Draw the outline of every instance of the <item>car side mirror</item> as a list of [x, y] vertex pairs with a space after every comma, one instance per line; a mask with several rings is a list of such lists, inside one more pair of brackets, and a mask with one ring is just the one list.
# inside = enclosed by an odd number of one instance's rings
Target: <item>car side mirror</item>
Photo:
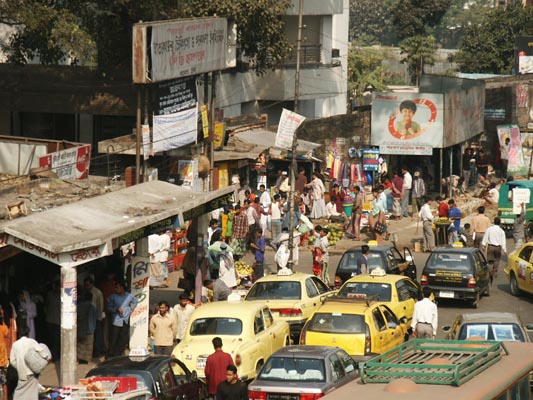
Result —
[[404, 317], [400, 318], [400, 320], [399, 320], [401, 324], [407, 324], [408, 320], [406, 316], [402, 316]]
[[193, 382], [198, 380], [198, 376], [196, 371], [194, 369], [191, 373], [191, 381], [193, 381]]
[[527, 331], [529, 331], [533, 332], [533, 324], [528, 324], [525, 326]]
[[449, 332], [451, 330], [451, 326], [443, 326], [442, 329], [443, 332]]

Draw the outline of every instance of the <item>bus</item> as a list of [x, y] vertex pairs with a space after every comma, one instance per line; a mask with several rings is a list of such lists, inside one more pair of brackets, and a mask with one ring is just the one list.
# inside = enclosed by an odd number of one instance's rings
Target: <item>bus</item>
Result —
[[[360, 377], [323, 397], [324, 400], [353, 400], [354, 398], [388, 400], [398, 400], [412, 398], [442, 400], [532, 400], [530, 374], [533, 369], [533, 343], [513, 342], [434, 341], [434, 345], [427, 345], [428, 352], [420, 348], [431, 342], [419, 340], [409, 350], [404, 346], [411, 340], [397, 348], [372, 359], [362, 366]], [[453, 364], [462, 357], [464, 348], [467, 353], [478, 345], [479, 352], [473, 356], [468, 354], [464, 363]], [[424, 362], [413, 361], [411, 356], [407, 355], [409, 351]], [[491, 347], [493, 351], [488, 356], [482, 346]], [[436, 357], [427, 356], [432, 352]], [[454, 342], [448, 346], [444, 342]]]

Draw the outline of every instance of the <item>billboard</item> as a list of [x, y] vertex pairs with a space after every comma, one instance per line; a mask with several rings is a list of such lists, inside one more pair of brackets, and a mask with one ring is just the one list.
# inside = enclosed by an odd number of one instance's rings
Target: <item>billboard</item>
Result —
[[462, 143], [473, 138], [484, 131], [484, 122], [485, 90], [483, 84], [457, 90], [452, 90], [445, 92], [444, 97], [445, 101], [444, 105], [445, 109], [443, 147], [447, 147]]
[[533, 73], [533, 36], [523, 36], [515, 38], [515, 52], [516, 58], [515, 71], [519, 74], [528, 74]]
[[39, 158], [39, 167], [50, 169], [57, 174], [58, 178], [65, 179], [86, 179], [88, 176], [90, 161], [91, 149], [91, 145], [83, 145], [85, 146], [75, 147], [48, 154]]
[[431, 155], [434, 147], [442, 147], [443, 129], [443, 95], [427, 93], [405, 93], [381, 92], [372, 94], [372, 108], [371, 145], [380, 147], [380, 153], [387, 154]]

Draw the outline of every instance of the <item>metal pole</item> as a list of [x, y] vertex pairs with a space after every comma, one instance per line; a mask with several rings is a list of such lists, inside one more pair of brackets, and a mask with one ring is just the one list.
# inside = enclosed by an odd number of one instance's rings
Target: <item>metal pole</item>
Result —
[[142, 130], [141, 126], [142, 110], [142, 89], [139, 84], [137, 87], [137, 101], [136, 124], [136, 161], [135, 180], [135, 184], [140, 184], [140, 151]]
[[295, 82], [294, 107], [294, 112], [298, 112], [299, 95], [300, 87], [300, 58], [302, 35], [303, 11], [303, 0], [299, 0], [298, 28], [297, 41], [296, 65]]
[[439, 188], [439, 196], [443, 191], [443, 185], [442, 181], [443, 175], [443, 150], [441, 147], [440, 152], [440, 162], [439, 181], [440, 181]]
[[[149, 108], [149, 86], [147, 87], [143, 86], [144, 103], [143, 116], [143, 124], [145, 125], [149, 125], [149, 116], [148, 112]], [[146, 157], [143, 157], [143, 172], [145, 177], [146, 177], [148, 164]], [[142, 180], [144, 181], [146, 178]], [[144, 148], [143, 151], [144, 153]]]
[[295, 183], [297, 170], [296, 153], [296, 133], [295, 131], [293, 140], [292, 151], [292, 158], [290, 172], [290, 180], [289, 203], [289, 214], [290, 218], [289, 223], [289, 258], [288, 265], [289, 269], [294, 270], [294, 261], [293, 257], [294, 249], [294, 235], [295, 223], [294, 219], [296, 214], [296, 208], [294, 196], [295, 194]]
[[212, 74], [211, 102], [210, 106], [209, 125], [209, 137], [210, 151], [209, 155], [210, 163], [210, 173], [209, 191], [213, 191], [214, 173], [214, 130], [215, 116], [216, 94], [216, 76], [217, 72], [215, 70]]
[[61, 341], [60, 348], [61, 352], [60, 357], [60, 386], [68, 386], [76, 383], [77, 342], [77, 312], [76, 308], [77, 300], [77, 272], [75, 267], [61, 267]]
[[450, 184], [448, 185], [449, 189], [449, 197], [452, 198], [453, 196], [452, 179], [453, 171], [452, 173], [453, 163], [453, 147], [450, 147], [449, 156], [450, 172], [449, 177], [450, 175]]

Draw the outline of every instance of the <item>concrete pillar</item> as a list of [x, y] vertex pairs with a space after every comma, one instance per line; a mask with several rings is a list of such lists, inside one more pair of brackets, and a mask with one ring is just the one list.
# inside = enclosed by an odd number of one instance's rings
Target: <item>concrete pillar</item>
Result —
[[76, 383], [76, 373], [77, 351], [76, 345], [77, 341], [77, 272], [75, 267], [61, 267], [61, 346], [59, 382], [60, 386], [68, 386]]

